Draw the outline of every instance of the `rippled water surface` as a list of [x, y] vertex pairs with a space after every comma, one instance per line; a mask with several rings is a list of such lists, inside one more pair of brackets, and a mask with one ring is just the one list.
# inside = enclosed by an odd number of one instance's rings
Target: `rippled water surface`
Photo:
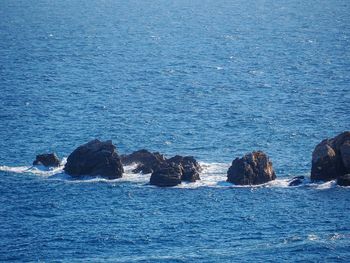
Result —
[[[349, 189], [335, 186], [334, 182], [287, 187], [288, 178], [299, 175], [309, 175], [312, 149], [320, 140], [350, 129], [350, 2], [342, 0], [280, 1], [211, 1], [207, 0], [147, 1], [30, 1], [2, 0], [0, 7], [0, 261], [87, 262], [156, 262], [309, 261], [350, 262]], [[195, 156], [203, 165], [202, 181], [169, 189], [161, 189], [147, 185], [149, 175], [132, 175], [128, 166], [124, 178], [112, 181], [97, 179], [72, 180], [62, 169], [48, 170], [29, 166], [37, 153], [55, 151], [63, 158], [79, 145], [95, 138], [112, 139], [121, 154], [142, 148], [159, 151], [169, 156], [179, 154]], [[226, 171], [233, 158], [258, 149], [265, 151], [270, 156], [279, 179], [266, 185], [257, 187], [235, 187], [225, 182]]]

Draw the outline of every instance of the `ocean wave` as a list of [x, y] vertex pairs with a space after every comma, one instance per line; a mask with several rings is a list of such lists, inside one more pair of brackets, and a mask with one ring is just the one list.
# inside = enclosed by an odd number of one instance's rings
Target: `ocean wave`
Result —
[[[11, 173], [24, 174], [30, 174], [43, 177], [47, 179], [60, 180], [64, 180], [73, 183], [93, 183], [97, 182], [114, 183], [132, 183], [140, 185], [148, 185], [151, 174], [135, 174], [131, 171], [136, 168], [136, 165], [132, 165], [124, 166], [124, 173], [122, 178], [110, 180], [100, 177], [84, 176], [77, 179], [65, 174], [63, 169], [66, 162], [66, 158], [62, 158], [64, 159], [59, 167], [51, 168], [47, 168], [43, 166], [0, 166], [0, 171]], [[227, 177], [226, 172], [230, 165], [229, 163], [213, 163], [199, 162], [203, 169], [200, 175], [201, 180], [194, 182], [183, 182], [179, 185], [172, 188], [193, 189], [203, 187], [228, 188], [259, 188], [263, 187], [284, 188], [290, 188], [289, 183], [292, 178], [288, 178], [282, 177], [264, 184], [251, 186], [247, 185], [243, 186], [239, 185], [235, 185], [226, 181]], [[335, 181], [315, 183], [313, 183], [309, 180], [306, 180], [302, 185], [292, 187], [310, 187], [321, 190], [333, 188], [337, 186]]]
[[0, 166], [0, 171], [13, 173], [28, 174], [32, 174], [40, 176], [48, 177], [56, 175], [64, 172], [63, 169], [66, 162], [66, 158], [63, 158], [63, 159], [60, 166], [56, 167], [51, 167], [49, 168], [41, 165], [35, 166], [13, 166], [15, 167], [9, 166]]

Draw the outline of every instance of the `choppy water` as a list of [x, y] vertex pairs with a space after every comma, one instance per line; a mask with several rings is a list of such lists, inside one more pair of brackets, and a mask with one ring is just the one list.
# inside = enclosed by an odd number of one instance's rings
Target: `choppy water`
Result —
[[[350, 129], [349, 109], [350, 105], [350, 3], [346, 1], [198, 1], [91, 1], [17, 1], [3, 0], [0, 6], [0, 261], [66, 261], [154, 262], [311, 261], [344, 262], [350, 261], [349, 189], [335, 186], [334, 182], [287, 187], [288, 178], [309, 174], [312, 149], [319, 141]], [[47, 170], [30, 166], [36, 154], [54, 150], [64, 158], [77, 146], [93, 138], [112, 139], [121, 154], [144, 148], [161, 152], [169, 156], [176, 154], [193, 155], [205, 166], [201, 181], [168, 189], [161, 189], [147, 185], [149, 175], [142, 176], [126, 173], [124, 178], [112, 181], [96, 179], [73, 180], [62, 172], [62, 168]], [[272, 160], [279, 180], [257, 188], [236, 187], [225, 182], [225, 172], [233, 158], [258, 149], [267, 152]]]

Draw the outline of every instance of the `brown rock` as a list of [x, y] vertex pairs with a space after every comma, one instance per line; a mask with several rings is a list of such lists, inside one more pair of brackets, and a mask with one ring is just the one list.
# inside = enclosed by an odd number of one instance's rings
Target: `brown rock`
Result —
[[346, 174], [350, 172], [350, 132], [346, 131], [331, 139], [324, 140], [317, 145], [314, 150], [312, 154], [311, 180], [316, 181], [328, 181], [336, 179], [341, 176]]
[[227, 181], [233, 183], [237, 185], [256, 185], [265, 183], [275, 179], [276, 177], [272, 164], [267, 155], [261, 151], [251, 153], [247, 154], [241, 158], [237, 158], [233, 160], [232, 164], [227, 173]]

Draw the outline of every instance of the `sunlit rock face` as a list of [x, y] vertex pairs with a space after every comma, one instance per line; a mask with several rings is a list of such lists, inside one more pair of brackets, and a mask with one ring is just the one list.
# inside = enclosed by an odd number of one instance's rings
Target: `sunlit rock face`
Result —
[[340, 134], [335, 137], [330, 139], [326, 139], [319, 143], [315, 148], [312, 154], [312, 159], [311, 180], [316, 181], [328, 181], [336, 179], [346, 174], [350, 173], [350, 131], [347, 131]]
[[277, 179], [271, 162], [268, 157], [263, 151], [258, 151], [247, 154], [241, 158], [237, 158], [233, 160], [232, 164], [228, 170], [227, 175], [227, 181], [233, 183], [237, 185], [256, 185], [266, 183], [272, 180]]

